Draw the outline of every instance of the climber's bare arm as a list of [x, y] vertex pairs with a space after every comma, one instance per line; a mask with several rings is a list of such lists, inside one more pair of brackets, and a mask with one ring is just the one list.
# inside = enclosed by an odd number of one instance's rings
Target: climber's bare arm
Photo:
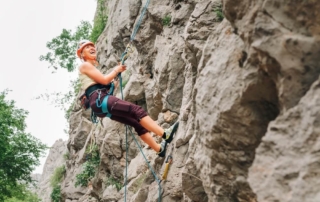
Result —
[[124, 71], [126, 70], [126, 66], [124, 65], [120, 65], [116, 67], [115, 67], [113, 71], [106, 75], [103, 75], [95, 66], [88, 62], [85, 62], [81, 64], [79, 69], [82, 74], [86, 74], [89, 77], [96, 82], [100, 84], [106, 85], [110, 83], [119, 73]]

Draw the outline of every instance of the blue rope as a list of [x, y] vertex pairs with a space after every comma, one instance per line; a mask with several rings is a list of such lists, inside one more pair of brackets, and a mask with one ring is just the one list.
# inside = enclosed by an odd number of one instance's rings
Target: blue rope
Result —
[[147, 0], [147, 1], [141, 13], [138, 21], [130, 38], [130, 41], [133, 41], [140, 26], [143, 18], [147, 9], [148, 6], [150, 2], [150, 0]]
[[[130, 128], [126, 124], [126, 158], [125, 181], [124, 180], [125, 188], [125, 202], [126, 202], [127, 190], [127, 184], [128, 160], [128, 128], [130, 132], [139, 149], [143, 156], [148, 166], [155, 178], [158, 184], [159, 188], [159, 193], [158, 202], [161, 202], [161, 181], [157, 176], [155, 172], [152, 168], [150, 164], [142, 150], [141, 146], [138, 142], [136, 138]], [[122, 81], [122, 77], [121, 74], [118, 75], [119, 79], [120, 87], [121, 97], [123, 101], [124, 97], [123, 99]]]
[[139, 148], [139, 149], [143, 156], [148, 166], [155, 178], [158, 183], [159, 189], [159, 196], [158, 201], [160, 202], [161, 200], [161, 184], [160, 186], [161, 181], [157, 176], [155, 172], [152, 168], [150, 164], [142, 150], [141, 146], [137, 140], [135, 136], [129, 127], [128, 127], [131, 134], [136, 143]]
[[[155, 172], [152, 168], [145, 155], [143, 152], [141, 147], [136, 138], [129, 127], [126, 124], [126, 161], [125, 180], [124, 182], [125, 186], [125, 202], [126, 202], [127, 190], [127, 182], [128, 154], [128, 130], [127, 132], [128, 128], [130, 132], [139, 149], [143, 156], [149, 168], [154, 176], [156, 181], [157, 181], [159, 188], [159, 193], [158, 202], [161, 202], [161, 181], [157, 176]], [[147, 0], [147, 1], [141, 13], [138, 21], [136, 25], [130, 38], [130, 42], [129, 44], [133, 41], [140, 26], [144, 15], [150, 2], [150, 0]], [[121, 64], [125, 64], [124, 63], [127, 58], [128, 50], [129, 46], [128, 45], [123, 53], [122, 52], [121, 59]], [[121, 96], [122, 100], [125, 98], [123, 98], [122, 81], [122, 77], [120, 72], [118, 75], [119, 79]]]
[[125, 185], [125, 200], [126, 202], [127, 187], [127, 181], [128, 165], [128, 159], [127, 161], [128, 157], [128, 137], [127, 133], [128, 135], [127, 131], [128, 127], [126, 124], [126, 162], [125, 177], [125, 183], [124, 181]]
[[[128, 163], [128, 130], [127, 132], [128, 128], [130, 132], [139, 149], [143, 156], [149, 168], [154, 176], [156, 181], [157, 181], [159, 187], [159, 191], [158, 202], [161, 202], [161, 181], [157, 176], [155, 172], [152, 168], [143, 151], [142, 150], [141, 146], [138, 142], [136, 138], [130, 128], [126, 124], [126, 161], [125, 178], [124, 182], [125, 186], [125, 202], [126, 202], [127, 190], [127, 181]], [[122, 81], [122, 78], [120, 73], [119, 76], [118, 74], [119, 78], [121, 97], [123, 101], [124, 97], [123, 99]]]

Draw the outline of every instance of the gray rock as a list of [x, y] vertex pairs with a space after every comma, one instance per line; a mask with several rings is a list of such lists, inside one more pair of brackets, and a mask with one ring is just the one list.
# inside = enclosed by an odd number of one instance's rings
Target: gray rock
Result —
[[[161, 201], [172, 202], [209, 201], [216, 202], [295, 201], [315, 202], [320, 200], [317, 188], [319, 184], [318, 162], [319, 106], [319, 46], [319, 13], [320, 5], [317, 1], [235, 0], [208, 0], [166, 1], [151, 1], [135, 38], [132, 42], [133, 50], [126, 63], [128, 71], [123, 74], [126, 84], [124, 90], [125, 99], [142, 106], [161, 127], [166, 128], [178, 119], [181, 123], [172, 143], [167, 147], [167, 154], [173, 155], [173, 161], [170, 167], [167, 180], [161, 182]], [[146, 163], [138, 147], [130, 134], [127, 138], [128, 150], [126, 150], [126, 140], [125, 129], [123, 125], [105, 118], [95, 128], [89, 121], [88, 112], [83, 112], [76, 105], [71, 115], [68, 145], [70, 159], [66, 162], [67, 170], [62, 192], [65, 199], [70, 201], [89, 200], [89, 196], [97, 200], [110, 201], [124, 201], [124, 188], [119, 191], [103, 183], [108, 176], [114, 176], [120, 181], [124, 180], [126, 160], [128, 163], [128, 187], [127, 200], [137, 202], [158, 201], [158, 183]], [[99, 67], [103, 73], [110, 72], [117, 64], [119, 57], [128, 43], [134, 26], [138, 23], [139, 15], [146, 1], [130, 0], [111, 0], [106, 2], [109, 18], [105, 29], [96, 43], [98, 52]], [[90, 130], [100, 152], [100, 161], [92, 188], [74, 188], [75, 176], [81, 171], [85, 150], [90, 139]], [[165, 166], [165, 158], [160, 158], [134, 134], [156, 175], [160, 177]], [[224, 18], [221, 23], [219, 17], [222, 13], [219, 8], [223, 10]], [[163, 23], [164, 18], [168, 18], [168, 24]], [[120, 92], [117, 88], [116, 95], [120, 98]], [[153, 137], [159, 142], [160, 137]]]
[[257, 156], [254, 161], [253, 165], [250, 169], [249, 176], [249, 181], [253, 190], [257, 193], [259, 201], [274, 201], [278, 200], [286, 202], [286, 201], [299, 202], [297, 201], [315, 202], [320, 200], [318, 188], [320, 185], [320, 181], [318, 177], [319, 173], [319, 164], [320, 160], [317, 154], [320, 148], [318, 137], [320, 130], [320, 79], [314, 83], [309, 91], [301, 100], [299, 104], [284, 113], [269, 125], [267, 134], [263, 138], [262, 142], [257, 150]]
[[45, 163], [43, 169], [41, 176], [37, 184], [38, 188], [36, 192], [39, 197], [42, 201], [51, 201], [50, 195], [52, 191], [52, 188], [50, 184], [50, 180], [56, 168], [63, 166], [65, 164], [65, 160], [64, 155], [68, 153], [67, 146], [67, 142], [60, 139], [54, 143], [50, 149]]

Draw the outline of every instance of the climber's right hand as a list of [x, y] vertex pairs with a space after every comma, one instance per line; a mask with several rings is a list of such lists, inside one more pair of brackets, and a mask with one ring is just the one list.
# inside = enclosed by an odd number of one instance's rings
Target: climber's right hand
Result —
[[120, 73], [126, 70], [126, 65], [119, 64], [115, 69], [116, 71]]

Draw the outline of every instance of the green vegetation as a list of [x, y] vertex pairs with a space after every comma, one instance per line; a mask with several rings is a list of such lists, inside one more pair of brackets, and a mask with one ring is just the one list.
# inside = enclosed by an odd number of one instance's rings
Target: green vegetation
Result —
[[222, 5], [221, 4], [213, 10], [216, 14], [218, 21], [220, 22], [224, 19], [224, 15], [222, 9]]
[[68, 120], [70, 117], [70, 115], [75, 104], [76, 98], [81, 88], [80, 80], [78, 78], [76, 79], [71, 81], [68, 89], [70, 89], [67, 93], [55, 92], [50, 93], [46, 93], [42, 94], [35, 98], [36, 99], [42, 99], [49, 102], [56, 107], [64, 111], [65, 113], [65, 118]]
[[123, 81], [121, 87], [123, 89], [124, 89], [129, 80], [125, 80], [127, 81]]
[[[70, 115], [75, 104], [76, 98], [81, 89], [81, 84], [79, 78], [75, 79], [77, 80], [71, 81], [71, 89], [68, 93], [64, 94], [60, 94], [61, 99], [60, 99], [57, 99], [60, 97], [56, 97], [56, 101], [55, 102], [56, 104], [59, 103], [59, 100], [60, 100], [60, 108], [62, 108], [65, 112], [65, 118], [68, 120], [70, 117]], [[68, 104], [66, 103], [70, 103], [71, 101], [71, 103], [68, 108], [64, 107]]]
[[105, 5], [106, 0], [97, 0], [98, 5], [97, 10], [97, 15], [95, 19], [92, 27], [91, 23], [86, 21], [81, 21], [80, 25], [76, 29], [74, 33], [72, 30], [63, 29], [61, 34], [50, 41], [46, 43], [46, 47], [50, 50], [45, 54], [39, 57], [40, 61], [45, 61], [50, 64], [49, 68], [53, 68], [56, 70], [59, 68], [63, 68], [70, 72], [74, 71], [77, 65], [76, 61], [76, 57], [77, 57], [75, 53], [77, 49], [79, 41], [84, 39], [88, 39], [95, 43], [103, 31], [106, 25], [108, 18], [107, 13], [107, 9]]
[[87, 186], [89, 181], [95, 176], [96, 172], [96, 168], [99, 166], [100, 162], [100, 157], [98, 147], [97, 145], [90, 145], [88, 149], [87, 149], [85, 153], [87, 161], [83, 164], [83, 169], [81, 173], [77, 175], [76, 176], [76, 180], [75, 185], [76, 187], [80, 185], [81, 186]]
[[[91, 23], [86, 21], [81, 21], [80, 25], [76, 27], [75, 31], [64, 29], [62, 30], [61, 34], [51, 40], [52, 41], [47, 42], [46, 47], [50, 50], [45, 54], [40, 56], [39, 59], [41, 61], [45, 61], [49, 63], [49, 68], [53, 68], [55, 70], [53, 72], [60, 68], [65, 69], [69, 72], [73, 72], [76, 68], [78, 66], [77, 61], [76, 51], [78, 46], [79, 41], [84, 39], [88, 39], [95, 43], [103, 31], [106, 25], [108, 19], [107, 12], [106, 4], [106, 0], [97, 0], [97, 14], [92, 27]], [[76, 98], [80, 90], [80, 83], [78, 79], [71, 81], [70, 90], [66, 93], [55, 92], [50, 94], [46, 93], [40, 95], [35, 99], [43, 99], [48, 101], [51, 100], [52, 104], [61, 109], [65, 112], [65, 118], [68, 120], [75, 104]]]
[[103, 31], [106, 25], [108, 18], [107, 11], [107, 7], [106, 9], [105, 4], [106, 0], [97, 0], [98, 5], [97, 10], [97, 15], [94, 21], [94, 23], [92, 31], [90, 35], [90, 40], [95, 43]]
[[65, 166], [63, 165], [59, 167], [58, 167], [55, 169], [53, 174], [50, 179], [50, 184], [52, 187], [56, 187], [62, 180], [66, 172]]
[[40, 61], [46, 61], [50, 64], [49, 68], [53, 68], [56, 70], [59, 68], [67, 69], [68, 72], [72, 72], [77, 66], [76, 61], [76, 57], [77, 57], [75, 53], [77, 49], [78, 43], [81, 40], [85, 39], [89, 39], [90, 33], [92, 29], [92, 25], [88, 22], [84, 21], [81, 21], [81, 24], [77, 27], [75, 32], [73, 33], [71, 30], [63, 29], [61, 34], [51, 40], [52, 41], [47, 42], [46, 46], [49, 50], [49, 52], [39, 57]]
[[5, 198], [4, 202], [40, 202], [40, 200], [37, 195], [33, 193], [29, 190], [28, 191], [28, 186], [25, 184], [17, 184], [17, 186], [11, 190], [9, 191], [12, 193], [12, 197], [8, 198], [5, 197]]
[[143, 174], [136, 180], [132, 186], [133, 188], [133, 193], [136, 193], [141, 187], [146, 177], [146, 173]]
[[162, 20], [163, 27], [164, 26], [169, 26], [171, 22], [171, 16], [170, 15], [166, 15]]
[[64, 176], [66, 172], [65, 165], [58, 167], [55, 169], [53, 174], [50, 179], [50, 184], [53, 189], [51, 194], [50, 195], [51, 198], [53, 202], [60, 202], [61, 196], [60, 189], [61, 191], [61, 186], [60, 184], [63, 179]]
[[24, 194], [31, 194], [20, 190], [18, 190], [24, 186], [20, 182], [24, 182], [26, 186], [33, 183], [31, 176], [31, 174], [35, 167], [39, 165], [39, 158], [43, 155], [45, 150], [47, 147], [36, 138], [30, 134], [25, 132], [26, 125], [25, 122], [28, 112], [22, 109], [18, 109], [15, 105], [15, 102], [6, 100], [8, 90], [0, 93], [0, 166], [0, 201], [11, 198], [16, 197], [16, 190], [22, 191], [19, 193], [22, 198]]
[[62, 186], [58, 185], [54, 187], [53, 186], [53, 190], [51, 194], [50, 195], [52, 201], [55, 202], [60, 202], [61, 200], [61, 187]]
[[68, 152], [64, 154], [63, 155], [64, 160], [69, 160], [70, 158], [70, 153]]
[[121, 86], [123, 90], [129, 81], [130, 77], [132, 74], [130, 70], [125, 70], [127, 71], [123, 73], [122, 76], [122, 85]]
[[112, 176], [111, 176], [107, 178], [106, 183], [105, 181], [106, 186], [114, 185], [116, 187], [117, 191], [122, 190], [120, 189], [124, 186], [123, 185], [120, 181], [121, 181], [123, 180], [118, 180], [118, 179]]

